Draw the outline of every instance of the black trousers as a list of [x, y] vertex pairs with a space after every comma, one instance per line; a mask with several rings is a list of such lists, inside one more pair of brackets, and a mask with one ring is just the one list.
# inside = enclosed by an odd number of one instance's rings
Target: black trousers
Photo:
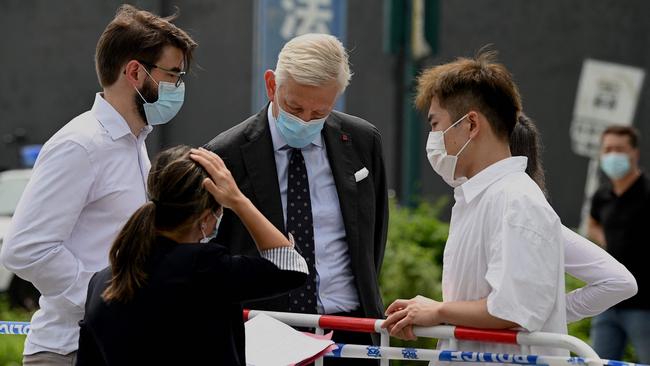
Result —
[[[373, 343], [371, 333], [351, 332], [340, 331], [334, 330], [333, 341], [337, 343], [349, 344], [372, 345]], [[340, 358], [324, 357], [324, 366], [344, 366], [348, 365], [363, 366], [379, 366], [379, 360], [344, 358]], [[356, 310], [349, 313], [343, 313], [327, 314], [329, 315], [355, 317], [364, 317], [361, 310]]]

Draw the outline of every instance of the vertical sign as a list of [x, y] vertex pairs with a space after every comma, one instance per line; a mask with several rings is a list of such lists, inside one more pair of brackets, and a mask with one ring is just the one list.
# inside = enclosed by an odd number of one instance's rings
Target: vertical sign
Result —
[[[269, 69], [275, 69], [278, 54], [285, 43], [296, 36], [308, 33], [327, 33], [335, 36], [345, 45], [347, 14], [347, 0], [256, 0], [255, 5], [253, 57], [252, 92], [252, 113], [257, 113], [267, 102], [263, 73]], [[344, 97], [340, 96], [335, 108], [342, 111], [344, 105]]]

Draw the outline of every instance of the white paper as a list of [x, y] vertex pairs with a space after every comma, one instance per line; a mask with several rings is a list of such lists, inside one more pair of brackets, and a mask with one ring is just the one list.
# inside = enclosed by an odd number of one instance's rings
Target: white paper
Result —
[[245, 340], [247, 365], [258, 366], [283, 366], [295, 364], [311, 357], [321, 352], [334, 343], [332, 340], [324, 340], [312, 338], [273, 318], [264, 314], [260, 314], [245, 323], [246, 341]]

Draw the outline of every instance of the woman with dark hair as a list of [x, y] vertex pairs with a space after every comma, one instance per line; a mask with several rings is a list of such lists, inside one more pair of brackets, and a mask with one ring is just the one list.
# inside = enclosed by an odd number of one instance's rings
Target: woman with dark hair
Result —
[[[565, 259], [565, 271], [574, 277], [586, 282], [585, 286], [568, 293], [566, 297], [567, 317], [567, 322], [574, 322], [586, 317], [591, 317], [599, 314], [610, 307], [636, 294], [637, 290], [636, 281], [631, 273], [626, 268], [603, 249], [563, 225], [562, 234], [564, 239]], [[527, 115], [521, 114], [510, 137], [510, 148], [512, 156], [526, 156], [528, 160], [526, 172], [539, 186], [548, 198], [548, 193], [546, 189], [544, 172], [541, 157], [542, 148], [540, 135], [534, 122]]]
[[[77, 365], [138, 365], [197, 364], [246, 365], [241, 301], [274, 296], [302, 285], [308, 272], [305, 260], [295, 251], [292, 241], [288, 239], [267, 220], [240, 191], [222, 160], [213, 152], [181, 146], [164, 151], [157, 158], [150, 172], [147, 183], [150, 200], [134, 213], [120, 232], [109, 253], [110, 266], [97, 274], [90, 281], [84, 318], [80, 323], [81, 331]], [[209, 242], [216, 234], [223, 208], [229, 208], [240, 218], [256, 242], [261, 257], [231, 256], [226, 247]]]

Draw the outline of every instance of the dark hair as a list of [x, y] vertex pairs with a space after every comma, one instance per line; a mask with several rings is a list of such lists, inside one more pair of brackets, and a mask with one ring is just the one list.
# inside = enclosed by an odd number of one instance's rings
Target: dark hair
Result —
[[623, 136], [628, 136], [630, 144], [633, 148], [638, 148], [639, 142], [639, 133], [637, 129], [630, 126], [613, 125], [606, 128], [603, 132], [601, 136], [601, 142], [606, 134], [613, 134]]
[[154, 244], [158, 231], [183, 231], [189, 229], [206, 209], [217, 211], [221, 206], [208, 191], [203, 188], [203, 180], [209, 176], [204, 169], [190, 158], [190, 146], [178, 146], [161, 152], [155, 160], [148, 177], [148, 190], [151, 200], [139, 208], [131, 217], [119, 233], [110, 250], [109, 257], [112, 273], [110, 284], [104, 292], [102, 297], [107, 301], [114, 300], [126, 302], [133, 298], [137, 289], [146, 283], [147, 276], [144, 267]]
[[455, 121], [470, 110], [475, 109], [485, 115], [496, 135], [504, 139], [508, 139], [516, 123], [517, 115], [522, 110], [521, 97], [511, 75], [503, 65], [496, 62], [496, 52], [492, 51], [480, 52], [474, 59], [460, 58], [453, 62], [433, 67], [421, 73], [417, 80], [416, 107], [424, 112], [429, 108], [432, 98], [436, 97], [441, 107], [447, 109]]
[[170, 23], [176, 18], [177, 14], [164, 18], [159, 17], [149, 12], [138, 9], [131, 5], [122, 5], [118, 10], [115, 17], [108, 25], [100, 37], [96, 47], [95, 61], [98, 78], [102, 87], [110, 86], [117, 80], [122, 67], [131, 60], [138, 60], [151, 65], [155, 64], [159, 59], [165, 46], [169, 45], [178, 48], [183, 52], [185, 60], [185, 69], [189, 69], [193, 52], [197, 44], [186, 32]]
[[533, 120], [521, 113], [510, 137], [509, 144], [512, 156], [525, 156], [528, 158], [526, 172], [535, 182], [546, 196], [548, 197], [545, 181], [545, 175], [541, 156], [542, 148], [541, 138], [538, 130]]

